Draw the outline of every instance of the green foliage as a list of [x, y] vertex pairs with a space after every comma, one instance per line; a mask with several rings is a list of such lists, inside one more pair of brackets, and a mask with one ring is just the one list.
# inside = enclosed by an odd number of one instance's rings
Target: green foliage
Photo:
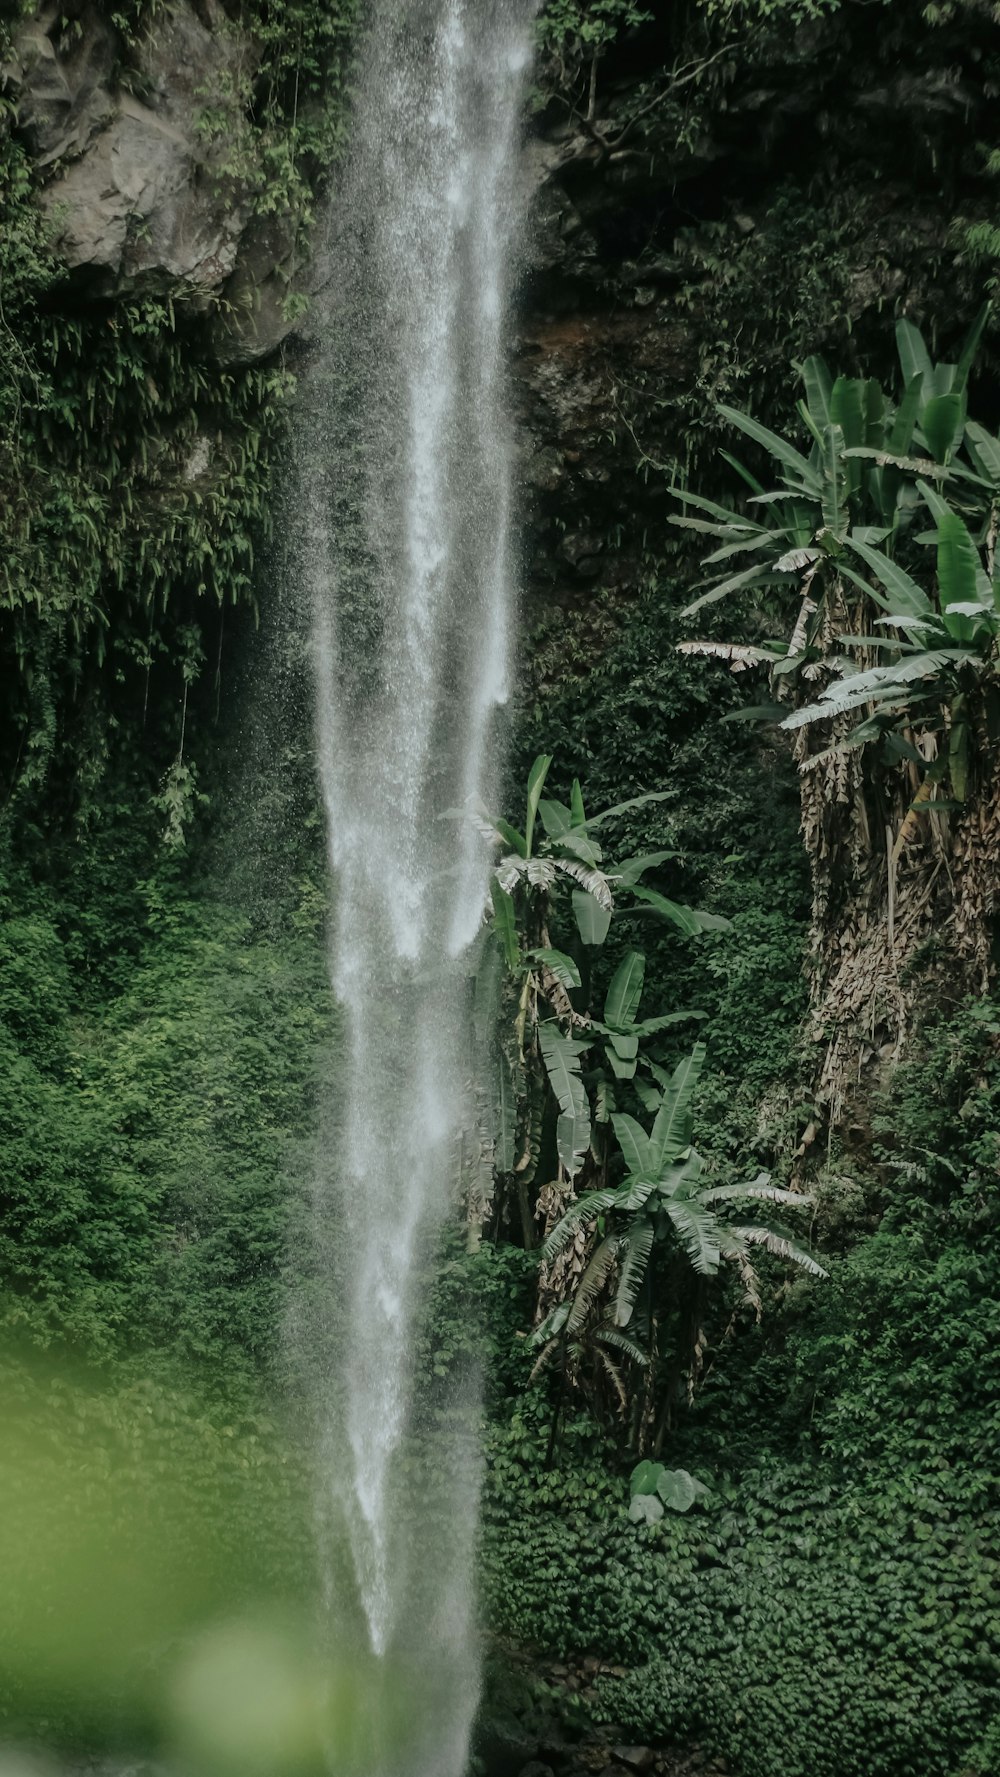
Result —
[[[356, 0], [241, 0], [235, 23], [216, 17], [213, 28], [249, 33], [254, 50], [223, 87], [218, 83], [202, 92], [205, 104], [198, 123], [203, 146], [211, 151], [214, 178], [234, 181], [253, 194], [257, 214], [292, 216], [302, 225], [310, 224], [316, 183], [327, 178], [343, 147], [347, 90], [358, 16]], [[147, 31], [155, 34], [165, 0], [128, 0], [111, 16], [128, 49]]]
[[747, 1473], [738, 1488], [707, 1496], [697, 1517], [668, 1514], [650, 1527], [629, 1524], [621, 1502], [595, 1524], [593, 1516], [532, 1506], [526, 1486], [510, 1492], [514, 1472], [504, 1465], [505, 1496], [491, 1488], [488, 1500], [488, 1599], [496, 1628], [542, 1644], [562, 1658], [592, 1654], [633, 1667], [628, 1679], [599, 1679], [591, 1706], [595, 1714], [636, 1740], [695, 1741], [751, 1777], [838, 1777], [857, 1768], [877, 1777], [950, 1770], [991, 1716], [1000, 1650], [996, 1557], [983, 1474], [965, 1479], [957, 1496], [953, 1476], [887, 1485], [882, 1474], [839, 1486], [804, 1468]]
[[[142, 1341], [214, 1367], [252, 1376], [272, 1357], [281, 1308], [280, 1280], [330, 1027], [327, 982], [311, 919], [290, 931], [281, 946], [254, 932], [246, 915], [151, 879], [124, 906], [133, 954], [96, 996], [81, 969], [100, 960], [80, 947], [88, 926], [67, 935], [61, 923], [70, 910], [16, 878], [7, 886], [0, 1003], [0, 1116], [5, 1156], [0, 1261], [2, 1323], [40, 1342], [67, 1340], [104, 1357]], [[114, 944], [104, 905], [102, 938]]]
[[618, 34], [650, 19], [651, 14], [637, 5], [634, 0], [547, 0], [538, 21], [539, 37], [544, 47], [551, 48], [573, 39], [585, 48], [601, 48], [613, 41]]
[[[203, 293], [132, 292], [117, 300], [70, 301], [35, 195], [36, 171], [7, 129], [0, 136], [0, 285], [3, 289], [0, 376], [0, 658], [11, 687], [0, 742], [5, 801], [36, 794], [55, 765], [85, 798], [126, 730], [154, 740], [161, 774], [174, 766], [160, 794], [171, 843], [182, 837], [197, 790], [184, 751], [187, 691], [212, 663], [217, 687], [227, 636], [225, 607], [244, 607], [256, 617], [255, 559], [273, 524], [271, 465], [295, 379], [274, 365], [219, 366], [215, 316]], [[352, 0], [333, 6], [313, 0], [249, 1], [233, 24], [220, 11], [213, 28], [249, 31], [254, 52], [242, 58], [238, 91], [215, 94], [202, 119], [202, 136], [217, 178], [235, 180], [253, 193], [258, 211], [309, 222], [312, 193], [339, 153], [355, 14]], [[123, 82], [136, 34], [159, 29], [160, 0], [138, 0], [113, 14], [123, 38]]]
[[629, 1484], [631, 1496], [629, 1518], [632, 1523], [656, 1523], [662, 1518], [665, 1509], [685, 1514], [700, 1499], [706, 1499], [709, 1489], [685, 1470], [668, 1470], [664, 1465], [647, 1460], [638, 1464], [632, 1473]]
[[175, 304], [150, 301], [121, 305], [109, 322], [24, 316], [20, 337], [33, 378], [30, 419], [5, 434], [0, 479], [5, 490], [5, 574], [0, 642], [15, 678], [5, 743], [26, 789], [39, 784], [61, 738], [78, 740], [82, 711], [70, 688], [100, 686], [99, 711], [105, 726], [117, 704], [140, 722], [162, 681], [183, 691], [221, 632], [222, 606], [255, 602], [252, 576], [255, 548], [270, 526], [268, 452], [281, 431], [281, 409], [292, 382], [283, 371], [251, 369], [224, 373], [213, 366], [203, 330]]
[[[706, 1309], [701, 1290], [692, 1290], [691, 1281], [716, 1277], [723, 1259], [737, 1267], [747, 1304], [760, 1316], [763, 1302], [751, 1252], [758, 1247], [814, 1276], [826, 1275], [817, 1261], [784, 1229], [762, 1219], [758, 1204], [780, 1204], [800, 1212], [811, 1199], [773, 1185], [768, 1174], [724, 1184], [706, 1174], [702, 1157], [691, 1147], [693, 1095], [706, 1053], [700, 1044], [669, 1075], [653, 1063], [652, 1071], [660, 1089], [650, 1093], [646, 1108], [656, 1114], [648, 1131], [632, 1116], [611, 1114], [611, 1122], [626, 1165], [622, 1183], [591, 1190], [571, 1204], [543, 1244], [543, 1259], [550, 1265], [586, 1232], [594, 1237], [589, 1259], [568, 1301], [551, 1310], [531, 1338], [547, 1355], [558, 1341], [580, 1340], [582, 1332], [644, 1369], [644, 1417], [658, 1450], [674, 1409], [679, 1369], [693, 1395], [700, 1366]], [[660, 1356], [671, 1358], [663, 1381], [657, 1377]], [[676, 1320], [672, 1352], [664, 1332]]]
[[[488, 1001], [498, 968], [507, 967], [501, 991], [502, 1023], [495, 1058], [496, 1169], [503, 1197], [513, 1177], [520, 1195], [523, 1239], [533, 1244], [527, 1192], [535, 1182], [538, 1158], [535, 1133], [548, 1092], [556, 1107], [555, 1143], [558, 1178], [572, 1181], [587, 1162], [603, 1167], [605, 1139], [591, 1125], [606, 1125], [614, 1099], [614, 1081], [635, 1078], [640, 1041], [691, 1015], [679, 1012], [637, 1022], [644, 963], [638, 952], [629, 952], [608, 985], [603, 1023], [588, 1010], [591, 966], [587, 953], [603, 946], [616, 911], [622, 916], [622, 895], [639, 901], [688, 937], [727, 924], [718, 917], [680, 906], [641, 884], [640, 879], [670, 854], [646, 853], [608, 869], [596, 830], [664, 797], [662, 792], [649, 792], [588, 819], [579, 782], [574, 782], [569, 805], [542, 796], [552, 757], [540, 754], [529, 771], [524, 830], [477, 810], [472, 817], [502, 853], [491, 880], [491, 926], [480, 961], [480, 994]], [[603, 1053], [607, 1066], [589, 1064], [584, 1078], [583, 1059], [594, 1047], [594, 1036], [607, 1037]], [[552, 942], [553, 929], [560, 944], [576, 949], [576, 958]], [[567, 895], [576, 929], [568, 924]]]
[[[1000, 442], [967, 417], [967, 378], [988, 314], [982, 310], [956, 364], [933, 364], [919, 330], [904, 318], [895, 330], [905, 388], [897, 406], [874, 379], [832, 377], [823, 359], [813, 355], [800, 367], [807, 398], [798, 407], [812, 443], [808, 454], [747, 415], [723, 406], [722, 414], [776, 462], [780, 484], [769, 492], [736, 458], [729, 459], [751, 491], [745, 515], [696, 494], [681, 496], [694, 511], [673, 516], [673, 523], [712, 535], [720, 543], [705, 560], [710, 588], [688, 607], [687, 615], [736, 591], [749, 591], [765, 609], [790, 592], [795, 616], [790, 640], [751, 646], [711, 641], [681, 644], [682, 650], [726, 658], [735, 668], [768, 663], [773, 688], [787, 699], [795, 692], [800, 706], [783, 716], [780, 705], [758, 712], [790, 729], [863, 711], [859, 726], [835, 732], [829, 757], [873, 742], [893, 748], [888, 763], [921, 770], [921, 805], [931, 807], [934, 786], [947, 776], [953, 798], [965, 801], [982, 702], [991, 698], [993, 644], [1000, 630], [995, 583], [994, 509], [1000, 487]], [[901, 563], [929, 540], [936, 548], [936, 586], [930, 594]], [[933, 533], [910, 534], [923, 504], [935, 525]], [[814, 703], [816, 680], [826, 681]]]

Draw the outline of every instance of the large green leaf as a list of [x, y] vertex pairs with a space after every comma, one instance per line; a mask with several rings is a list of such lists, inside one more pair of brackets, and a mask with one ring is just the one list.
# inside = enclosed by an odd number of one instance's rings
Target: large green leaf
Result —
[[590, 1259], [575, 1291], [567, 1323], [567, 1332], [577, 1332], [583, 1326], [590, 1310], [601, 1292], [616, 1262], [619, 1245], [619, 1236], [613, 1234], [605, 1237], [596, 1248]]
[[773, 553], [775, 543], [785, 538], [787, 532], [783, 529], [762, 528], [754, 537], [746, 537], [724, 544], [703, 558], [702, 566], [707, 568], [730, 559], [735, 555], [761, 551], [766, 548]]
[[789, 730], [804, 726], [816, 720], [827, 719], [871, 701], [897, 701], [907, 705], [919, 692], [914, 689], [914, 681], [924, 678], [936, 680], [941, 673], [955, 668], [974, 656], [967, 648], [933, 650], [908, 657], [896, 662], [844, 677], [830, 685], [819, 703], [793, 711], [780, 726]]
[[773, 455], [804, 489], [818, 499], [820, 495], [820, 481], [810, 463], [789, 442], [741, 411], [719, 403], [718, 410], [722, 416]]
[[647, 871], [677, 856], [675, 852], [663, 850], [630, 858], [619, 863], [614, 873], [618, 881], [625, 886], [634, 886]]
[[790, 1191], [771, 1184], [769, 1172], [762, 1172], [755, 1180], [714, 1187], [704, 1191], [702, 1201], [713, 1207], [716, 1203], [754, 1199], [770, 1201], [799, 1209], [807, 1209], [812, 1206], [813, 1198], [805, 1193]]
[[668, 1470], [664, 1468], [657, 1479], [656, 1492], [667, 1508], [679, 1513], [686, 1513], [698, 1500], [707, 1496], [710, 1490], [685, 1470]]
[[649, 906], [672, 924], [687, 937], [698, 934], [702, 928], [694, 912], [689, 908], [676, 903], [655, 891], [640, 885], [633, 885], [632, 892], [636, 899]]
[[822, 357], [814, 355], [805, 360], [800, 369], [806, 392], [806, 402], [815, 427], [820, 434], [833, 417], [830, 406], [833, 385], [830, 372]]
[[726, 579], [703, 594], [683, 608], [681, 615], [687, 617], [708, 605], [720, 600], [731, 592], [748, 586], [761, 578], [767, 570], [765, 564], [758, 564]]
[[694, 1020], [703, 1020], [708, 1016], [704, 1011], [693, 1009], [685, 1009], [641, 1020], [636, 1023], [635, 1030], [640, 1035], [649, 1035], [683, 1022]]
[[688, 489], [671, 489], [671, 493], [686, 505], [691, 505], [697, 510], [707, 512], [711, 517], [728, 525], [738, 525], [743, 522], [747, 529], [755, 528], [747, 521], [742, 521], [738, 517], [731, 509], [701, 495], [697, 495]]
[[930, 396], [934, 386], [933, 370], [929, 354], [919, 329], [907, 318], [903, 317], [897, 322], [896, 329], [897, 348], [905, 386], [909, 385], [914, 377], [921, 376], [923, 390]]
[[828, 1273], [815, 1257], [784, 1229], [760, 1225], [734, 1226], [728, 1231], [737, 1239], [749, 1245], [762, 1245], [774, 1255], [798, 1266], [812, 1276], [826, 1277]]
[[906, 381], [903, 398], [897, 408], [888, 439], [888, 452], [895, 457], [906, 457], [910, 450], [914, 431], [924, 394], [924, 376], [918, 371], [912, 378]]
[[747, 522], [739, 522], [734, 518], [728, 523], [715, 522], [691, 516], [687, 514], [668, 514], [668, 521], [676, 527], [690, 529], [700, 533], [723, 539], [735, 539], [741, 536], [744, 541], [754, 541], [760, 528]]
[[590, 1047], [588, 1043], [565, 1037], [553, 1021], [539, 1025], [539, 1042], [548, 1078], [560, 1109], [556, 1132], [559, 1157], [569, 1177], [573, 1178], [580, 1167], [589, 1145], [590, 1131], [590, 1111], [586, 1091], [580, 1074], [581, 1056]]
[[537, 947], [526, 953], [529, 959], [549, 969], [563, 987], [570, 991], [581, 987], [581, 978], [578, 966], [572, 958], [562, 951], [547, 947]]
[[506, 1055], [501, 1051], [497, 1058], [495, 1115], [496, 1127], [495, 1165], [498, 1172], [504, 1174], [512, 1172], [515, 1164], [516, 1148], [517, 1102], [512, 1070]]
[[703, 1067], [707, 1051], [705, 1044], [697, 1043], [692, 1050], [675, 1068], [665, 1092], [664, 1100], [654, 1122], [651, 1138], [655, 1162], [661, 1169], [678, 1158], [690, 1144], [691, 1100]]
[[893, 614], [921, 617], [934, 615], [930, 600], [915, 580], [886, 555], [855, 537], [849, 536], [846, 540], [849, 547], [865, 561], [890, 595], [890, 608]]
[[847, 501], [848, 485], [846, 468], [842, 458], [846, 443], [840, 425], [831, 424], [824, 431], [821, 458], [823, 473], [821, 511], [824, 526], [838, 541], [842, 539], [848, 523]]
[[1000, 440], [974, 421], [967, 421], [965, 436], [966, 447], [975, 467], [992, 488], [1000, 488]]
[[867, 385], [863, 379], [838, 376], [831, 391], [828, 423], [840, 427], [845, 445], [849, 447], [867, 444], [865, 410]]
[[547, 835], [551, 838], [560, 838], [574, 826], [571, 810], [558, 801], [541, 798], [538, 805], [538, 812]]
[[[623, 1080], [630, 1080], [635, 1078], [637, 1063], [635, 1054], [623, 1058], [612, 1045], [621, 1042], [620, 1038], [612, 1038], [604, 1052], [606, 1061], [616, 1079]], [[637, 1039], [633, 1039], [637, 1050]]]
[[609, 986], [605, 1000], [604, 1017], [608, 1025], [620, 1029], [629, 1026], [634, 1022], [641, 999], [645, 967], [645, 956], [640, 952], [630, 948], [617, 968]]
[[599, 946], [603, 944], [610, 926], [612, 914], [610, 910], [603, 906], [591, 895], [582, 889], [572, 891], [572, 905], [581, 939], [588, 946]]
[[519, 969], [520, 955], [515, 904], [511, 895], [492, 877], [490, 883], [490, 891], [494, 912], [494, 927], [509, 968], [513, 971]]
[[554, 1021], [545, 1021], [538, 1026], [539, 1044], [549, 1080], [561, 1110], [564, 1114], [585, 1113], [587, 1108], [586, 1093], [580, 1076], [581, 1058], [591, 1044], [565, 1036]]
[[587, 823], [589, 828], [593, 828], [627, 813], [652, 803], [676, 799], [677, 790], [659, 790], [645, 793], [604, 810], [598, 815], [589, 819]]
[[600, 845], [584, 829], [573, 829], [565, 832], [552, 842], [560, 855], [570, 855], [591, 866], [597, 866], [602, 860], [602, 851]]
[[614, 1311], [616, 1325], [620, 1327], [628, 1326], [647, 1271], [649, 1259], [655, 1239], [655, 1223], [645, 1218], [637, 1218], [632, 1224], [623, 1240], [624, 1258], [621, 1262]]
[[880, 447], [884, 445], [887, 413], [885, 399], [880, 382], [875, 378], [868, 378], [864, 385], [864, 435], [863, 442], [869, 446]]
[[626, 1114], [619, 1113], [612, 1115], [611, 1121], [629, 1172], [645, 1177], [652, 1176], [655, 1165], [654, 1151], [649, 1136], [636, 1119]]
[[714, 1276], [718, 1271], [722, 1256], [720, 1227], [717, 1218], [711, 1210], [696, 1200], [673, 1198], [667, 1200], [666, 1208], [679, 1239], [696, 1273], [703, 1276]]
[[498, 818], [495, 823], [496, 828], [506, 842], [517, 855], [523, 858], [527, 857], [527, 849], [525, 839], [509, 822], [502, 818]]
[[483, 931], [483, 940], [474, 969], [473, 1022], [477, 1043], [486, 1044], [496, 1029], [499, 1015], [501, 985], [505, 960], [495, 930]]
[[558, 1256], [572, 1241], [580, 1225], [593, 1220], [614, 1206], [616, 1192], [609, 1187], [588, 1193], [570, 1205], [565, 1214], [542, 1243], [541, 1256], [547, 1263]]
[[529, 773], [528, 783], [525, 834], [525, 855], [530, 858], [532, 851], [533, 829], [543, 786], [552, 761], [552, 756], [540, 755], [534, 762]]
[[965, 421], [965, 396], [956, 392], [936, 396], [926, 404], [921, 415], [921, 428], [929, 449], [935, 461], [943, 465], [948, 463], [961, 442]]
[[635, 1339], [618, 1328], [602, 1324], [592, 1333], [595, 1342], [609, 1347], [614, 1350], [623, 1352], [632, 1362], [641, 1367], [649, 1367], [650, 1357], [637, 1343]]
[[556, 1126], [556, 1145], [560, 1160], [568, 1177], [572, 1179], [581, 1168], [590, 1144], [590, 1122], [589, 1109], [582, 1114], [576, 1115], [560, 1114]]
[[630, 1477], [630, 1492], [632, 1497], [656, 1495], [659, 1476], [662, 1471], [662, 1465], [647, 1459], [642, 1461], [634, 1468]]
[[962, 347], [952, 382], [952, 388], [960, 394], [965, 391], [972, 365], [974, 361], [991, 308], [991, 304], [988, 300], [981, 308], [973, 321]]
[[938, 519], [937, 572], [942, 616], [950, 635], [960, 642], [972, 642], [983, 620], [954, 609], [961, 604], [974, 605], [979, 602], [979, 578], [982, 571], [978, 551], [964, 523], [955, 512], [948, 510]]
[[636, 1494], [630, 1501], [628, 1516], [631, 1522], [652, 1524], [661, 1521], [665, 1514], [663, 1504], [656, 1493]]

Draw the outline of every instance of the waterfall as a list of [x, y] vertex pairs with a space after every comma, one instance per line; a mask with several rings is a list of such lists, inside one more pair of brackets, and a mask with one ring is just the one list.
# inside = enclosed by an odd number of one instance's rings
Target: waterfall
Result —
[[321, 343], [298, 452], [316, 671], [320, 762], [333, 881], [332, 983], [343, 1011], [346, 1053], [337, 1137], [321, 1180], [340, 1318], [337, 1353], [319, 1406], [330, 1500], [347, 1526], [355, 1591], [374, 1655], [416, 1663], [426, 1707], [408, 1737], [405, 1777], [459, 1777], [465, 1765], [478, 1673], [471, 1569], [478, 1504], [478, 1458], [463, 1402], [437, 1414], [433, 1463], [421, 1497], [421, 1460], [414, 1453], [417, 1336], [428, 1253], [457, 1200], [458, 1137], [471, 1123], [472, 1068], [466, 1022], [470, 945], [482, 922], [489, 862], [474, 826], [446, 812], [494, 793], [497, 712], [509, 692], [511, 445], [505, 406], [504, 341], [523, 199], [517, 154], [536, 0], [374, 0], [361, 53], [349, 162], [338, 182], [325, 243]]

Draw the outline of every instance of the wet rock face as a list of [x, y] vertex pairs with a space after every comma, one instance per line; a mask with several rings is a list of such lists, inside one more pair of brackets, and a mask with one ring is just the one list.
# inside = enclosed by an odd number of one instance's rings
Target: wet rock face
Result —
[[[17, 127], [45, 176], [40, 198], [53, 223], [55, 247], [92, 294], [179, 293], [206, 307], [221, 294], [229, 320], [220, 337], [220, 358], [251, 358], [271, 351], [289, 329], [281, 302], [294, 249], [294, 230], [285, 221], [255, 219], [249, 185], [226, 168], [225, 160], [242, 120], [242, 96], [256, 59], [252, 40], [225, 15], [218, 0], [203, 0], [197, 11], [184, 0], [161, 13], [122, 66], [122, 46], [113, 28], [91, 0], [67, 7], [66, 0], [44, 0], [17, 34], [6, 82], [17, 103]], [[232, 129], [219, 128], [219, 111], [232, 113]], [[214, 114], [211, 135], [203, 127], [209, 106]]]
[[662, 493], [635, 476], [638, 452], [669, 450], [662, 426], [644, 424], [641, 442], [630, 434], [637, 398], [689, 382], [694, 345], [692, 324], [661, 298], [668, 292], [656, 266], [634, 265], [606, 240], [612, 218], [624, 215], [621, 177], [612, 169], [591, 168], [583, 179], [576, 158], [581, 145], [562, 129], [530, 142], [526, 161], [534, 189], [531, 247], [514, 368], [524, 507], [531, 530], [531, 591], [559, 606], [571, 607], [601, 591], [626, 591], [639, 577], [644, 502], [662, 507]]

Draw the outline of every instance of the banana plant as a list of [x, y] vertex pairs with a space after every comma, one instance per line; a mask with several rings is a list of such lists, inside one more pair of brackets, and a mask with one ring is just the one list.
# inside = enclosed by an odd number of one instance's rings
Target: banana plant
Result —
[[[1000, 441], [967, 421], [967, 380], [989, 312], [985, 306], [972, 326], [957, 364], [933, 364], [917, 327], [903, 318], [895, 331], [904, 389], [896, 404], [876, 379], [833, 377], [823, 359], [814, 355], [797, 367], [806, 393], [796, 407], [809, 440], [807, 452], [739, 410], [719, 404], [720, 415], [775, 460], [779, 485], [766, 489], [743, 463], [726, 450], [720, 453], [750, 490], [744, 513], [681, 489], [676, 494], [687, 510], [672, 515], [671, 523], [713, 536], [719, 544], [702, 562], [710, 571], [707, 589], [686, 608], [686, 616], [737, 591], [792, 590], [817, 607], [850, 537], [884, 548], [891, 557], [920, 507], [914, 477], [954, 486], [958, 497], [983, 514], [1000, 492]], [[739, 555], [755, 558], [732, 573], [730, 563]], [[725, 654], [726, 644], [702, 644], [701, 651]]]
[[[917, 482], [935, 520], [937, 604], [908, 572], [878, 551], [855, 539], [850, 547], [871, 575], [867, 580], [845, 563], [841, 571], [870, 597], [884, 614], [875, 620], [887, 633], [867, 636], [841, 635], [838, 643], [849, 651], [836, 662], [835, 674], [816, 701], [786, 715], [781, 725], [789, 730], [865, 708], [865, 719], [839, 742], [836, 751], [909, 730], [948, 732], [948, 753], [938, 756], [932, 774], [939, 780], [947, 764], [956, 801], [965, 799], [969, 760], [968, 695], [976, 681], [993, 672], [1000, 622], [996, 582], [988, 571], [964, 522], [927, 483]], [[882, 656], [874, 666], [860, 665], [852, 656], [862, 651]], [[917, 761], [927, 770], [927, 759], [917, 753]]]
[[493, 1095], [496, 1171], [502, 1180], [514, 1180], [525, 1244], [533, 1244], [530, 1197], [542, 1151], [547, 1106], [554, 1106], [558, 1183], [571, 1186], [586, 1165], [601, 1169], [607, 1144], [603, 1133], [612, 1103], [611, 1082], [635, 1078], [640, 1043], [687, 1015], [675, 1011], [650, 1020], [637, 1017], [645, 967], [641, 952], [631, 949], [615, 971], [605, 997], [603, 1019], [591, 1017], [584, 984], [617, 910], [663, 918], [685, 939], [729, 924], [718, 916], [679, 904], [642, 882], [643, 877], [675, 856], [668, 850], [649, 852], [613, 865], [606, 860], [598, 833], [619, 817], [669, 794], [658, 790], [629, 800], [592, 817], [587, 815], [579, 782], [574, 780], [569, 805], [543, 795], [552, 757], [542, 754], [530, 769], [522, 827], [476, 810], [477, 823], [501, 852], [491, 882], [490, 933], [479, 969], [485, 995], [490, 972], [498, 965], [505, 981], [487, 989], [501, 1000], [500, 1039], [495, 1046], [496, 1078]]
[[[791, 637], [752, 645], [699, 640], [680, 644], [681, 652], [721, 656], [734, 671], [765, 664], [779, 702], [741, 712], [793, 730], [858, 711], [864, 718], [828, 750], [831, 755], [874, 741], [888, 743], [887, 762], [904, 761], [923, 778], [922, 797], [948, 776], [954, 802], [965, 800], [982, 697], [993, 675], [999, 623], [995, 566], [996, 538], [1000, 513], [1000, 441], [967, 417], [968, 377], [989, 311], [981, 310], [956, 363], [933, 363], [918, 328], [905, 318], [895, 328], [904, 391], [895, 406], [872, 379], [832, 378], [822, 359], [811, 357], [799, 368], [806, 392], [798, 411], [812, 441], [808, 457], [751, 418], [727, 407], [723, 415], [773, 456], [781, 484], [767, 493], [734, 457], [727, 458], [754, 490], [746, 505], [762, 510], [757, 520], [714, 506], [714, 530], [722, 545], [704, 560], [715, 583], [688, 607], [688, 614], [740, 587], [771, 603], [785, 586], [797, 599]], [[752, 549], [757, 559], [737, 577], [721, 565], [739, 548]], [[792, 684], [810, 688], [802, 707], [786, 709]], [[934, 522], [932, 531], [914, 529], [925, 508]], [[933, 574], [920, 558], [929, 545], [935, 549]], [[685, 512], [673, 522], [695, 523]], [[853, 603], [851, 627], [843, 619]]]
[[714, 1279], [725, 1262], [738, 1268], [747, 1300], [759, 1315], [762, 1296], [752, 1254], [758, 1247], [816, 1277], [827, 1275], [819, 1261], [791, 1232], [746, 1206], [780, 1205], [799, 1213], [811, 1206], [810, 1197], [776, 1187], [767, 1172], [741, 1184], [715, 1184], [692, 1144], [692, 1101], [705, 1058], [705, 1046], [698, 1043], [669, 1075], [657, 1069], [661, 1083], [651, 1128], [625, 1113], [610, 1118], [625, 1169], [621, 1182], [589, 1191], [571, 1204], [543, 1244], [542, 1258], [551, 1265], [585, 1232], [591, 1245], [588, 1260], [570, 1301], [558, 1304], [532, 1336], [544, 1363], [562, 1343], [580, 1353], [587, 1342], [616, 1349], [634, 1364], [647, 1369], [655, 1360], [659, 1324], [674, 1305], [663, 1295], [677, 1275], [676, 1259], [695, 1278]]
[[643, 1019], [638, 1017], [645, 975], [645, 956], [637, 950], [629, 950], [612, 977], [605, 999], [602, 1020], [591, 1019], [589, 1029], [604, 1038], [603, 1055], [613, 1079], [636, 1081], [636, 1090], [649, 1109], [650, 1096], [655, 1096], [655, 1087], [648, 1082], [636, 1079], [639, 1063], [655, 1072], [656, 1064], [639, 1051], [642, 1040], [683, 1022], [703, 1018], [705, 1014], [696, 1010], [681, 1010]]

